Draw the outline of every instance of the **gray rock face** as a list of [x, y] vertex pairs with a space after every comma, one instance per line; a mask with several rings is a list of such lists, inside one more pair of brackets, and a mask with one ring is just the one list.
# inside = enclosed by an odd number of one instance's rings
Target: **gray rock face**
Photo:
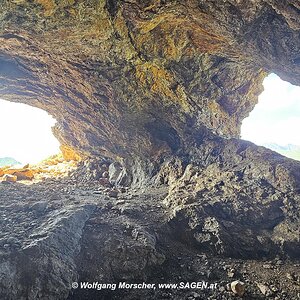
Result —
[[115, 184], [117, 181], [122, 172], [123, 168], [122, 167], [119, 163], [113, 163], [109, 165], [109, 171], [108, 169], [109, 175], [109, 181], [113, 184]]
[[[300, 249], [298, 229], [300, 222], [298, 217], [299, 213], [300, 164], [262, 147], [258, 149], [252, 143], [235, 140], [211, 140], [211, 151], [208, 151], [207, 143], [197, 148], [197, 160], [187, 166], [178, 180], [172, 181], [169, 194], [165, 200], [166, 204], [174, 211], [170, 218], [170, 223], [176, 232], [181, 232], [181, 238], [190, 244], [194, 245], [203, 251], [219, 254], [247, 258], [252, 257], [256, 258], [279, 255], [296, 257]], [[216, 153], [217, 147], [223, 151]], [[213, 144], [218, 142], [218, 146]]]
[[109, 181], [112, 185], [119, 186], [128, 186], [130, 185], [132, 181], [132, 177], [131, 176], [123, 165], [123, 168], [120, 163], [117, 163], [115, 162], [111, 164], [110, 163], [108, 173], [109, 171]]
[[[92, 280], [100, 276], [102, 282], [123, 281], [130, 281], [135, 280], [142, 281], [147, 279], [147, 268], [157, 265], [161, 265], [165, 259], [164, 255], [157, 251], [157, 238], [154, 232], [149, 231], [135, 223], [131, 218], [125, 215], [119, 215], [113, 212], [109, 212], [108, 214], [98, 215], [91, 219], [87, 225], [100, 223], [102, 230], [97, 232], [89, 228], [85, 231], [82, 242], [86, 245], [94, 245], [82, 251], [77, 259], [83, 274], [87, 274], [87, 279]], [[91, 261], [93, 261], [94, 267], [91, 266]]]
[[31, 206], [31, 210], [35, 211], [33, 212], [35, 213], [39, 215], [39, 214], [43, 214], [47, 208], [48, 204], [46, 201], [40, 201], [42, 202], [37, 202], [35, 203]]
[[[28, 190], [27, 186], [18, 185], [1, 187], [0, 204], [1, 208], [0, 213], [2, 230], [0, 234], [0, 298], [14, 300], [53, 299], [79, 299], [84, 291], [72, 289], [72, 282], [101, 280], [108, 282], [140, 280], [146, 280], [151, 273], [151, 269], [161, 265], [165, 260], [165, 256], [158, 248], [158, 229], [164, 224], [154, 221], [157, 216], [151, 217], [146, 209], [139, 208], [141, 204], [145, 206], [154, 204], [148, 200], [134, 199], [127, 194], [123, 192], [123, 200], [111, 198], [107, 199], [103, 190], [97, 194], [87, 191], [83, 193], [82, 188], [86, 187], [85, 181], [78, 187], [73, 190], [77, 200], [75, 205], [74, 197], [70, 196], [69, 190], [74, 183], [70, 184], [67, 180], [60, 179], [57, 183], [53, 182], [38, 184]], [[28, 200], [18, 200], [27, 194], [35, 193], [35, 197]], [[158, 194], [157, 201], [161, 200], [162, 195]], [[94, 186], [98, 185], [97, 181], [93, 181]], [[41, 197], [48, 201], [40, 201]]]
[[[95, 207], [89, 205], [74, 207], [66, 207], [49, 213], [32, 226], [30, 230], [30, 235], [23, 234], [14, 244], [10, 244], [10, 248], [5, 252], [1, 254], [2, 260], [6, 258], [0, 267], [1, 279], [0, 291], [1, 299], [66, 299], [72, 282], [76, 280], [77, 276], [76, 266], [74, 262], [75, 257], [80, 250], [80, 240], [85, 223]], [[31, 216], [29, 211], [24, 211], [24, 218], [26, 214], [30, 218]], [[23, 221], [22, 225], [28, 227], [28, 221]], [[37, 207], [41, 203], [37, 202], [33, 206]], [[6, 241], [9, 243], [12, 236]]]
[[[245, 294], [260, 298], [261, 292], [256, 284], [257, 278], [261, 278], [261, 284], [269, 285], [267, 277], [276, 278], [276, 296], [285, 297], [284, 290], [288, 289], [291, 299], [296, 295], [293, 288], [298, 276], [290, 276], [287, 281], [279, 280], [283, 273], [296, 274], [299, 251], [298, 231], [300, 218], [295, 217], [299, 201], [295, 192], [297, 181], [287, 180], [297, 170], [290, 165], [291, 174], [283, 177], [281, 182], [272, 176], [274, 167], [290, 161], [280, 156], [272, 163], [267, 162], [264, 173], [260, 163], [260, 173], [256, 170], [252, 143], [246, 143], [242, 149], [239, 141], [225, 141], [222, 163], [217, 161], [214, 156], [199, 152], [199, 156], [208, 158], [187, 165], [178, 158], [168, 160], [154, 179], [155, 187], [120, 189], [116, 198], [106, 196], [117, 188], [102, 187], [97, 180], [87, 182], [68, 178], [41, 183], [32, 186], [14, 185], [0, 186], [0, 223], [2, 230], [0, 234], [0, 297], [5, 300], [34, 299], [130, 299], [134, 298], [159, 299], [166, 297], [164, 289], [150, 290], [103, 290], [72, 288], [72, 283], [90, 282], [109, 283], [130, 282], [139, 283], [144, 281], [157, 284], [166, 282], [200, 280], [216, 281], [220, 285], [220, 289], [198, 291], [201, 298], [214, 299], [220, 294], [229, 299], [231, 292], [221, 288], [229, 282], [239, 280], [247, 283]], [[170, 299], [186, 299], [193, 290], [175, 290], [167, 292]], [[226, 153], [239, 152], [240, 162], [225, 159]], [[157, 182], [168, 182], [169, 186], [157, 186]], [[254, 167], [241, 172], [250, 163]], [[269, 154], [269, 150], [261, 148], [262, 153]], [[249, 264], [241, 260], [246, 257]], [[262, 257], [269, 262], [261, 261]]]

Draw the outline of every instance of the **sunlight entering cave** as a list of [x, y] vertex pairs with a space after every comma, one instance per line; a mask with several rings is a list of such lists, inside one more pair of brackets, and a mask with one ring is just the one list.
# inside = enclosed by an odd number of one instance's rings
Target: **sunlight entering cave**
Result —
[[10, 102], [0, 99], [0, 158], [15, 161], [22, 164], [31, 163], [36, 163], [53, 155], [59, 153], [59, 148], [60, 144], [54, 136], [51, 129], [57, 121], [48, 114], [48, 113], [40, 109], [23, 104]]
[[270, 74], [264, 81], [264, 91], [259, 97], [258, 103], [248, 117], [243, 122], [241, 130], [241, 135], [242, 139], [251, 141], [258, 145], [262, 145], [288, 157], [300, 160], [300, 137], [299, 133], [300, 123], [300, 88], [282, 80], [276, 74]]

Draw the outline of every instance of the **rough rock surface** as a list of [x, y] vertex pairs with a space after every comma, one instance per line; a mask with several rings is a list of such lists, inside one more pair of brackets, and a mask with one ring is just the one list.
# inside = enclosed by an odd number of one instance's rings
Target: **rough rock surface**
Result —
[[113, 156], [124, 159], [130, 157], [154, 158], [188, 147], [199, 140], [199, 134], [204, 126], [225, 137], [238, 137], [241, 121], [253, 108], [257, 101], [257, 96], [262, 90], [262, 79], [270, 72], [275, 72], [284, 79], [298, 85], [300, 81], [299, 3], [293, 0], [283, 2], [274, 0], [239, 1], [235, 0], [219, 1], [215, 0], [203, 1], [116, 1], [62, 1], [44, 0], [40, 1], [1, 1], [0, 26], [0, 80], [1, 86], [0, 95], [3, 99], [22, 102], [45, 109], [57, 119], [58, 124], [54, 132], [62, 144], [72, 147], [85, 154]]
[[[245, 297], [249, 299], [299, 299], [300, 207], [300, 164], [264, 148], [238, 139], [241, 122], [253, 108], [262, 89], [262, 79], [272, 71], [294, 84], [300, 84], [300, 1], [255, 0], [251, 1], [228, 0], [148, 1], [106, 1], [0, 0], [0, 97], [10, 101], [21, 102], [44, 109], [54, 116], [58, 122], [54, 130], [67, 156], [81, 158], [78, 169], [65, 179], [51, 180], [25, 187], [18, 183], [0, 186], [1, 215], [0, 282], [1, 299], [190, 299], [230, 299], [235, 297], [225, 286], [237, 280], [245, 283]], [[72, 289], [72, 282], [94, 281], [103, 282], [189, 282], [202, 280], [217, 283], [217, 287], [210, 289], [102, 290]]]
[[[237, 280], [245, 282], [245, 299], [264, 299], [266, 293], [274, 299], [297, 299], [300, 295], [299, 259], [285, 257], [279, 250], [274, 257], [265, 252], [259, 257], [249, 257], [245, 260], [224, 255], [216, 255], [214, 250], [208, 247], [209, 242], [215, 242], [223, 231], [213, 221], [207, 222], [208, 217], [204, 220], [207, 237], [202, 246], [190, 242], [181, 238], [185, 229], [185, 236], [189, 236], [187, 228], [174, 225], [174, 219], [170, 214], [170, 208], [162, 204], [168, 193], [168, 187], [164, 186], [139, 190], [120, 191], [117, 198], [109, 197], [109, 190], [95, 181], [81, 182], [77, 179], [64, 178], [58, 181], [54, 179], [28, 186], [18, 183], [0, 186], [0, 212], [1, 216], [0, 251], [0, 299], [29, 299], [67, 299], [71, 300], [84, 299], [223, 299], [236, 299], [234, 293], [226, 289], [227, 285]], [[156, 289], [100, 289], [72, 289], [72, 282], [120, 283], [118, 282], [138, 283], [145, 282], [158, 285]], [[182, 289], [158, 288], [159, 283], [198, 282], [202, 281], [215, 285], [213, 289], [189, 288]], [[189, 224], [198, 222], [198, 215], [192, 213]], [[221, 239], [215, 244], [221, 248], [226, 239]], [[239, 239], [234, 246], [242, 244]], [[238, 226], [235, 231], [241, 230]]]

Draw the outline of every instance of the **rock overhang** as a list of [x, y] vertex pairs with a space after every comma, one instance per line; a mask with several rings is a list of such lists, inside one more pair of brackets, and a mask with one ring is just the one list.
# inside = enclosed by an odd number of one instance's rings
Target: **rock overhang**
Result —
[[300, 48], [296, 1], [290, 1], [285, 5], [272, 0], [247, 3], [236, 1], [140, 1], [70, 1], [57, 3], [50, 1], [18, 1], [8, 4], [3, 1], [1, 17], [0, 76], [1, 87], [0, 96], [8, 100], [25, 103], [42, 108], [55, 117], [58, 123], [53, 131], [62, 144], [72, 147], [84, 155], [92, 156], [103, 155], [118, 158], [138, 157], [155, 158], [181, 151], [198, 141], [206, 129], [217, 135], [228, 138], [239, 137], [241, 121], [253, 109], [262, 90], [262, 80], [271, 70], [292, 83], [300, 84], [299, 52]]

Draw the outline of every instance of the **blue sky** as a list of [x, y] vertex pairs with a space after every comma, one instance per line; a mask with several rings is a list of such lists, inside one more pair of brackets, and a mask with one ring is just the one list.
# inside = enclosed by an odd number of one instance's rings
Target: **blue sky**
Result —
[[264, 81], [264, 92], [259, 97], [258, 103], [248, 117], [243, 121], [241, 135], [242, 139], [249, 140], [259, 145], [270, 143], [275, 143], [281, 145], [293, 144], [300, 145], [300, 136], [299, 132], [300, 128], [300, 87], [294, 86], [289, 83], [282, 80], [275, 74], [270, 74]]
[[59, 152], [59, 143], [52, 134], [51, 127], [55, 124], [55, 120], [46, 111], [23, 104], [9, 102], [0, 99], [0, 157], [12, 157], [24, 164], [27, 163], [35, 163], [40, 161], [51, 155]]

